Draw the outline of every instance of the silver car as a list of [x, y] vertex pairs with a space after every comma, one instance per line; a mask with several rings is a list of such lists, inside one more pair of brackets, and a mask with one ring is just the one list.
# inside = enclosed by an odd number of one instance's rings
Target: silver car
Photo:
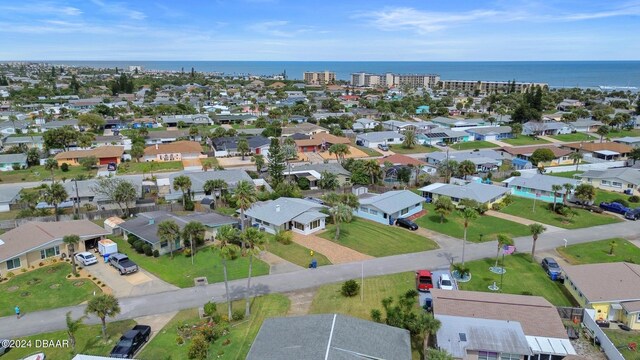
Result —
[[92, 253], [88, 252], [80, 252], [82, 253], [78, 253], [75, 255], [76, 261], [80, 263], [85, 266], [97, 263], [97, 259]]

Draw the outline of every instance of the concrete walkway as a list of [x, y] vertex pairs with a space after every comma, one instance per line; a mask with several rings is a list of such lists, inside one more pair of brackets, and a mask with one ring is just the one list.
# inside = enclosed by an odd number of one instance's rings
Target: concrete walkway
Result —
[[501, 147], [513, 147], [513, 145], [497, 140], [486, 140], [489, 142]]
[[338, 244], [320, 237], [314, 234], [308, 235], [304, 235], [293, 232], [293, 241], [300, 245], [319, 253], [320, 253], [327, 257], [333, 264], [341, 264], [371, 259], [374, 257], [363, 254], [352, 249]]
[[297, 271], [305, 269], [300, 266], [290, 262], [276, 255], [266, 251], [260, 253], [259, 259], [269, 264], [270, 268], [269, 274], [277, 274]]
[[542, 139], [548, 141], [552, 143], [563, 143], [565, 142], [551, 137], [549, 136], [536, 136], [540, 139]]
[[512, 215], [499, 212], [493, 210], [489, 210], [485, 212], [485, 214], [491, 216], [518, 223], [524, 225], [530, 225], [535, 223], [539, 223], [547, 228], [546, 232], [555, 232], [565, 230], [562, 228], [542, 223], [528, 219]]

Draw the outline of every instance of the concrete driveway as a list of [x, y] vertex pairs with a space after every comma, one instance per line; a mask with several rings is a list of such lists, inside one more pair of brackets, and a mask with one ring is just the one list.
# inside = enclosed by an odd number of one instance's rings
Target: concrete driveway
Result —
[[177, 287], [167, 283], [141, 268], [136, 273], [125, 275], [120, 275], [116, 269], [101, 261], [96, 264], [92, 265], [83, 268], [113, 289], [114, 295], [118, 297], [124, 297], [151, 294], [179, 289]]
[[[458, 286], [450, 271], [447, 269], [438, 269], [434, 270], [431, 270], [432, 275], [432, 279], [434, 286], [434, 288], [438, 288], [438, 282], [442, 274], [448, 274], [452, 281], [453, 287], [454, 290], [458, 290]], [[432, 296], [430, 292], [419, 292], [419, 302], [420, 306], [424, 306], [427, 299], [432, 299]]]

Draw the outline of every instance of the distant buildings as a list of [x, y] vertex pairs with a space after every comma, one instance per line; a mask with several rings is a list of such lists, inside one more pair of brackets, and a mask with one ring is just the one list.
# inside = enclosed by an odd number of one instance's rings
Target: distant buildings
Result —
[[379, 74], [374, 74], [361, 72], [351, 74], [351, 85], [360, 87], [379, 86], [390, 87], [403, 86], [407, 86], [415, 88], [423, 87], [424, 88], [433, 88], [440, 80], [440, 76], [436, 74], [395, 74], [391, 73]]
[[509, 91], [522, 93], [534, 88], [539, 87], [544, 88], [549, 86], [545, 83], [508, 82], [502, 81], [484, 81], [462, 80], [443, 80], [440, 87], [444, 90], [451, 90], [473, 92], [477, 91], [481, 93], [486, 93], [505, 92]]
[[320, 72], [304, 72], [303, 75], [304, 82], [309, 85], [326, 85], [335, 84], [336, 78], [335, 72], [327, 71]]

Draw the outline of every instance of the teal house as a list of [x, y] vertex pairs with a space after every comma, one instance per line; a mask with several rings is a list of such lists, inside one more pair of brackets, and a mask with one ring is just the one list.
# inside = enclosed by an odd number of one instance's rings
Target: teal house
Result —
[[429, 114], [430, 112], [430, 106], [426, 105], [421, 105], [423, 106], [418, 106], [416, 110], [416, 114]]

